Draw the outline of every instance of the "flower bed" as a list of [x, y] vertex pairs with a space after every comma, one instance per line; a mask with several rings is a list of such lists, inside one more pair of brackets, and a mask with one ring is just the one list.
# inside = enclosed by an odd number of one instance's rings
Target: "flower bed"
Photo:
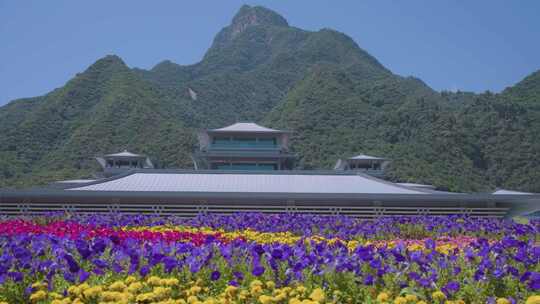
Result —
[[407, 217], [381, 218], [373, 221], [359, 220], [341, 216], [240, 214], [203, 216], [193, 219], [108, 215], [78, 216], [53, 214], [39, 217], [0, 220], [0, 302], [19, 303], [334, 303], [540, 303], [540, 221], [522, 223], [496, 219], [475, 219], [463, 217]]

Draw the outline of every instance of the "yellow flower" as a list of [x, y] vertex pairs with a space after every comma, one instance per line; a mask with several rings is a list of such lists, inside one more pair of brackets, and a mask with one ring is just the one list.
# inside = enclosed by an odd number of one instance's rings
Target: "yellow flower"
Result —
[[273, 303], [273, 300], [271, 296], [264, 295], [260, 295], [258, 299], [260, 303], [264, 304], [268, 304]]
[[47, 287], [47, 283], [45, 282], [37, 282], [33, 284], [30, 286], [34, 289], [43, 289]]
[[399, 296], [400, 297], [396, 297], [394, 300], [394, 304], [405, 304], [407, 303], [407, 299], [405, 297]]
[[417, 302], [415, 303], [417, 304], [428, 304], [424, 301], [422, 300]]
[[322, 302], [325, 300], [325, 295], [324, 291], [320, 288], [317, 288], [313, 290], [309, 297], [314, 301], [321, 303]]
[[249, 296], [249, 292], [246, 290], [241, 290], [239, 296], [240, 299], [243, 300], [245, 299]]
[[124, 298], [123, 293], [115, 291], [105, 291], [101, 293], [101, 295], [102, 299], [106, 301], [118, 301]]
[[30, 300], [31, 302], [35, 302], [43, 300], [47, 298], [47, 293], [45, 291], [41, 290], [38, 291], [34, 293], [30, 296]]
[[138, 302], [149, 302], [154, 301], [154, 294], [151, 292], [147, 293], [145, 293], [137, 295], [135, 299], [137, 303]]
[[195, 295], [199, 293], [202, 289], [200, 286], [192, 286], [189, 290], [189, 294], [191, 295]]
[[540, 295], [536, 295], [528, 297], [527, 301], [526, 299], [526, 304], [540, 304]]
[[127, 287], [124, 282], [120, 281], [117, 281], [109, 285], [108, 289], [112, 291], [122, 291]]
[[179, 284], [179, 280], [175, 278], [170, 278], [168, 279], [163, 279], [162, 281], [162, 285], [167, 286], [175, 286]]
[[301, 301], [297, 298], [291, 298], [288, 303], [291, 304], [301, 304]]
[[78, 296], [81, 292], [81, 290], [76, 286], [70, 286], [67, 291], [70, 296]]
[[171, 292], [171, 288], [158, 286], [159, 287], [155, 287], [153, 291], [154, 297], [157, 299], [164, 299], [169, 296], [170, 292]]
[[137, 278], [134, 276], [129, 276], [124, 280], [125, 284], [127, 284], [128, 285], [137, 281]]
[[187, 299], [187, 303], [193, 304], [196, 303], [200, 302], [196, 296], [189, 296]]
[[91, 287], [83, 291], [83, 295], [87, 298], [92, 298], [96, 297], [101, 294], [102, 290], [103, 291], [101, 287], [99, 286], [93, 286], [95, 287]]
[[260, 285], [256, 285], [250, 288], [250, 293], [254, 296], [260, 295], [259, 294], [263, 291], [261, 286]]
[[259, 280], [253, 280], [250, 284], [250, 288], [254, 287], [255, 286], [261, 286], [264, 284]]
[[267, 281], [266, 284], [267, 288], [271, 290], [274, 289], [276, 284], [274, 283], [276, 282], [271, 281]]
[[385, 292], [381, 292], [377, 297], [378, 298], [376, 298], [378, 302], [387, 302], [389, 299], [389, 294]]
[[147, 283], [152, 286], [157, 286], [161, 284], [161, 279], [159, 277], [155, 276], [152, 276], [147, 279]]
[[297, 287], [296, 286], [296, 291], [300, 294], [304, 294], [307, 290], [307, 288], [301, 285]]
[[412, 294], [409, 294], [405, 296], [405, 299], [408, 301], [412, 302], [416, 302], [418, 299], [418, 297], [417, 296]]
[[436, 292], [432, 293], [432, 298], [437, 301], [441, 301], [446, 299], [446, 295], [441, 291], [434, 291]]
[[127, 291], [131, 293], [136, 293], [144, 287], [142, 283], [138, 282], [132, 282], [126, 289]]
[[274, 298], [275, 301], [279, 302], [284, 300], [287, 299], [287, 295], [286, 292], [279, 292], [281, 293], [277, 293]]
[[225, 292], [226, 294], [231, 296], [235, 294], [238, 288], [237, 287], [232, 285], [229, 285], [225, 288]]
[[511, 303], [508, 299], [504, 298], [499, 298], [496, 300], [496, 304], [509, 304]]

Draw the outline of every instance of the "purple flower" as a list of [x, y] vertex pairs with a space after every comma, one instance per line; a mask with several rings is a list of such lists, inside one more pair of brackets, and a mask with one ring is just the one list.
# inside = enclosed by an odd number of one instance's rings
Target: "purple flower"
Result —
[[278, 259], [278, 260], [283, 258], [283, 251], [280, 249], [274, 249], [271, 254], [272, 258], [277, 259]]
[[364, 277], [363, 282], [366, 285], [373, 285], [374, 283], [374, 279], [373, 275], [369, 274], [368, 274]]
[[64, 259], [65, 259], [68, 265], [69, 270], [71, 273], [75, 273], [79, 271], [80, 267], [73, 257], [71, 255], [67, 254], [65, 256], [64, 254]]
[[409, 278], [410, 279], [418, 281], [421, 277], [417, 272], [409, 272], [407, 275]]
[[261, 276], [265, 271], [264, 267], [263, 267], [259, 265], [256, 265], [258, 266], [253, 267], [252, 274], [257, 277]]
[[140, 268], [139, 272], [142, 277], [145, 277], [150, 271], [150, 269], [148, 265], [145, 265]]
[[253, 247], [253, 250], [256, 254], [261, 255], [265, 252], [263, 247], [260, 245], [258, 244]]
[[210, 278], [212, 281], [216, 281], [217, 280], [221, 277], [221, 273], [218, 271], [213, 271], [211, 274]]
[[235, 271], [234, 273], [233, 271], [233, 275], [237, 280], [241, 280], [240, 281], [244, 279], [244, 274], [241, 272]]
[[109, 265], [104, 261], [99, 259], [94, 259], [92, 262], [96, 267], [101, 268], [105, 268]]
[[531, 272], [531, 274], [529, 278], [528, 287], [532, 290], [540, 290], [540, 273], [535, 272]]
[[455, 281], [449, 281], [443, 288], [443, 290], [447, 291], [450, 294], [452, 294], [459, 291], [460, 287], [460, 286], [459, 282]]
[[381, 269], [382, 264], [380, 260], [381, 259], [375, 259], [371, 260], [369, 264], [370, 266], [371, 267], [375, 269]]
[[91, 274], [81, 269], [79, 275], [79, 282], [81, 283], [85, 282], [89, 277], [90, 275]]

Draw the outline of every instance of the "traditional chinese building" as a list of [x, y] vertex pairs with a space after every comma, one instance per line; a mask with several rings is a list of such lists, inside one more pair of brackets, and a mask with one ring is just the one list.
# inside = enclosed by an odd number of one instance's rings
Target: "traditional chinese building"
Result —
[[103, 176], [108, 177], [127, 172], [131, 170], [140, 169], [150, 169], [155, 168], [151, 161], [147, 156], [139, 154], [132, 153], [126, 150], [120, 153], [108, 154], [101, 157], [96, 157], [96, 159], [101, 166], [103, 170]]
[[355, 171], [368, 174], [372, 176], [383, 178], [384, 176], [384, 170], [386, 166], [389, 162], [387, 159], [379, 157], [362, 154], [345, 159], [339, 159], [336, 163], [334, 170], [346, 170]]
[[290, 170], [294, 168], [296, 156], [289, 151], [289, 136], [290, 132], [286, 131], [273, 129], [261, 126], [255, 123], [247, 122], [242, 123], [237, 123], [223, 128], [206, 130], [199, 133], [199, 151], [194, 155], [196, 169], [235, 170]]

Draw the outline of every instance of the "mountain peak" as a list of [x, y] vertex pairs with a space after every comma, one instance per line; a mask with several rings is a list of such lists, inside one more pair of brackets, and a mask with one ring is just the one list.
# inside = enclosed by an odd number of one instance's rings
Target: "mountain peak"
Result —
[[99, 60], [95, 63], [100, 63], [110, 65], [121, 65], [125, 66], [126, 65], [124, 61], [118, 56], [113, 54], [109, 54], [102, 58], [98, 59]]
[[515, 85], [511, 87], [506, 88], [503, 92], [503, 94], [510, 95], [516, 97], [520, 100], [532, 102], [540, 101], [540, 70], [537, 70], [526, 77]]
[[119, 56], [115, 55], [107, 55], [99, 59], [88, 68], [89, 70], [100, 69], [105, 69], [103, 68], [110, 69], [120, 69], [127, 68], [127, 66], [125, 63]]
[[286, 19], [277, 13], [271, 10], [264, 7], [259, 6], [255, 6], [243, 5], [238, 12], [234, 17], [231, 24], [232, 30], [233, 35], [237, 34], [245, 30], [247, 27], [257, 25], [282, 26], [287, 27], [288, 23]]

